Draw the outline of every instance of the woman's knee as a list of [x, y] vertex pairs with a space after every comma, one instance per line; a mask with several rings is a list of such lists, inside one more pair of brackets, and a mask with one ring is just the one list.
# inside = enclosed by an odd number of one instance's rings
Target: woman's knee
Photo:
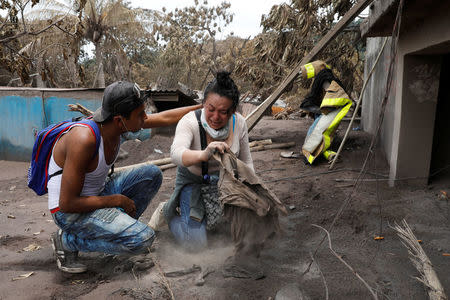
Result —
[[171, 220], [169, 227], [176, 241], [184, 248], [189, 251], [197, 251], [203, 249], [207, 247], [207, 237], [206, 228], [203, 223], [192, 221], [185, 222], [180, 216], [178, 216]]

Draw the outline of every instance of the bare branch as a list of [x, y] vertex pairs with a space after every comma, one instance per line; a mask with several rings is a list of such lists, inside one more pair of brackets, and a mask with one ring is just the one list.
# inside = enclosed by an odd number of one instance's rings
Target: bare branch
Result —
[[55, 28], [56, 27], [63, 32], [73, 37], [76, 37], [77, 28], [78, 22], [76, 25], [75, 23], [75, 28], [74, 33], [68, 31], [63, 28], [57, 24], [55, 24]]
[[29, 0], [24, 3], [25, 4], [19, 3], [19, 5], [21, 12], [21, 17], [24, 30], [25, 31], [27, 31], [27, 27], [25, 22], [24, 13], [25, 8], [29, 2]]
[[317, 261], [315, 261], [313, 254], [310, 252], [309, 252], [311, 260], [316, 263], [317, 266], [321, 276], [322, 280], [324, 284], [325, 290], [325, 300], [328, 300], [329, 298], [329, 292], [326, 280], [324, 276], [322, 270], [321, 272], [320, 266]]
[[65, 18], [63, 17], [57, 20], [58, 21], [53, 22], [44, 28], [43, 28], [40, 30], [33, 32], [29, 32], [25, 30], [24, 31], [17, 34], [16, 35], [1, 39], [0, 38], [0, 43], [2, 43], [4, 44], [16, 39], [17, 39], [23, 36], [28, 35], [36, 36], [46, 31], [55, 26]]
[[270, 56], [268, 57], [271, 62], [279, 66], [284, 69], [287, 69], [287, 66], [284, 65], [277, 62], [271, 57]]
[[[157, 260], [156, 256], [152, 256], [153, 261], [158, 270], [158, 272], [162, 281], [163, 284], [166, 288], [169, 293], [172, 300], [176, 300], [175, 299], [173, 292], [171, 288], [170, 283], [164, 273], [160, 265], [158, 260]], [[150, 253], [150, 248], [149, 251]]]
[[31, 60], [29, 61], [33, 60], [29, 57], [23, 55], [18, 51], [15, 49], [11, 47], [7, 44], [4, 44], [4, 46], [12, 51], [22, 58], [27, 60]]
[[53, 48], [60, 47], [64, 49], [66, 46], [66, 45], [59, 43], [55, 43], [47, 46], [38, 52], [33, 55], [30, 59], [35, 59], [45, 52]]
[[8, 16], [10, 15], [12, 8], [12, 6], [8, 11], [5, 17], [3, 22], [2, 23], [0, 27], [0, 31], [3, 30], [4, 26], [9, 23], [8, 20]]
[[339, 255], [334, 251], [332, 247], [330, 233], [324, 228], [318, 225], [314, 224], [311, 225], [322, 230], [327, 234], [328, 240], [329, 248], [333, 255], [339, 259], [356, 277], [360, 280], [369, 291], [374, 299], [378, 299], [378, 297], [374, 291], [374, 289], [368, 285], [368, 284], [352, 267]]
[[245, 46], [250, 39], [252, 37], [250, 36], [248, 37], [246, 38], [248, 39], [245, 39], [241, 46], [239, 50], [238, 55], [239, 56], [241, 55], [242, 51], [245, 47]]

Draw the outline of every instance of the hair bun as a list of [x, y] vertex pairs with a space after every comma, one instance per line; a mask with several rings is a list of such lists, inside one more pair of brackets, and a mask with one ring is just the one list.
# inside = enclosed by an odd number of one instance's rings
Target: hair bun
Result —
[[216, 79], [219, 86], [230, 89], [233, 85], [233, 81], [230, 76], [231, 73], [226, 71], [219, 71], [216, 76]]

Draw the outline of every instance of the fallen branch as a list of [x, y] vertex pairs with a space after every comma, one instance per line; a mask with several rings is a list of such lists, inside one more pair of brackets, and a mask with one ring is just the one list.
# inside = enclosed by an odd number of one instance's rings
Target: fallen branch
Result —
[[322, 230], [327, 234], [328, 240], [329, 248], [333, 255], [339, 259], [356, 277], [360, 280], [369, 291], [374, 299], [378, 299], [378, 298], [372, 287], [370, 287], [364, 279], [339, 255], [333, 250], [331, 242], [331, 238], [329, 232], [324, 228], [318, 225], [314, 224], [311, 225]]
[[356, 183], [351, 183], [349, 184], [335, 185], [336, 188], [352, 187], [355, 185], [355, 184]]
[[283, 143], [266, 145], [261, 145], [249, 148], [251, 152], [267, 150], [272, 149], [276, 149], [289, 148], [293, 146], [295, 146], [295, 142], [291, 142], [287, 143]]
[[272, 144], [272, 140], [270, 139], [266, 139], [262, 140], [258, 140], [250, 142], [249, 145], [250, 148], [261, 145], [267, 145]]
[[[159, 274], [164, 286], [165, 286], [170, 295], [171, 299], [171, 300], [175, 300], [175, 298], [173, 292], [171, 288], [170, 283], [162, 270], [162, 269], [157, 259], [156, 260], [156, 256], [152, 256], [153, 261], [158, 270]], [[150, 249], [148, 249], [148, 250], [150, 254]]]
[[320, 265], [316, 262], [312, 253], [310, 252], [309, 251], [310, 257], [314, 263], [316, 263], [318, 269], [322, 279], [325, 289], [325, 300], [328, 300], [329, 298], [329, 292], [327, 283], [322, 271], [321, 270]]
[[161, 170], [162, 171], [172, 168], [174, 168], [178, 166], [172, 163], [169, 164], [164, 165], [160, 165], [159, 167]]
[[207, 267], [205, 268], [204, 268], [197, 278], [195, 282], [195, 285], [198, 286], [203, 286], [205, 282], [205, 278], [211, 273], [215, 272], [215, 270], [211, 267]]
[[402, 223], [403, 227], [397, 224], [392, 228], [397, 232], [398, 236], [402, 239], [402, 244], [407, 248], [412, 262], [421, 275], [421, 278], [415, 277], [416, 279], [424, 284], [428, 291], [429, 298], [432, 300], [444, 300], [448, 299], [433, 267], [431, 262], [422, 248], [407, 222], [403, 218]]
[[192, 267], [180, 270], [169, 272], [165, 272], [164, 275], [166, 277], [177, 277], [182, 276], [193, 273], [201, 271], [201, 267], [197, 265], [194, 264]]
[[86, 116], [90, 116], [94, 113], [80, 104], [78, 103], [75, 104], [68, 104], [69, 108], [69, 111], [77, 111], [81, 113]]
[[158, 159], [145, 162], [151, 164], [158, 166], [163, 165], [164, 165], [172, 163], [172, 161], [170, 157], [165, 157], [167, 158]]

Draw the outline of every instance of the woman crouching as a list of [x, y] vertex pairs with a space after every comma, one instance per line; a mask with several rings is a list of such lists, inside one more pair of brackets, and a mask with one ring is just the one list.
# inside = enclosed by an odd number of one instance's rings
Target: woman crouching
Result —
[[[239, 90], [228, 72], [219, 72], [214, 80], [209, 83], [204, 92], [203, 109], [188, 113], [178, 123], [173, 143], [171, 147], [171, 160], [178, 166], [174, 193], [169, 201], [164, 205], [163, 212], [176, 241], [189, 250], [197, 250], [207, 246], [207, 221], [204, 202], [205, 186], [211, 188], [212, 194], [216, 190], [219, 173], [219, 165], [217, 161], [210, 159], [215, 151], [222, 153], [228, 149], [253, 170], [253, 163], [250, 152], [248, 138], [248, 132], [245, 120], [240, 114], [236, 113], [239, 99]], [[201, 136], [204, 129], [206, 139], [203, 144]]]

